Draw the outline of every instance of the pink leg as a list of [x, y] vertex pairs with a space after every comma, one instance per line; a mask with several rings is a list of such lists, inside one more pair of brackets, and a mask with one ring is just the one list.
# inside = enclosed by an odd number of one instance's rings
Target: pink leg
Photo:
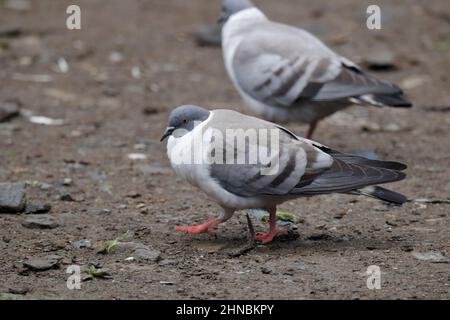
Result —
[[274, 207], [269, 210], [270, 218], [269, 216], [270, 224], [270, 228], [268, 233], [257, 233], [255, 239], [256, 237], [256, 240], [261, 242], [264, 244], [270, 243], [276, 235], [285, 235], [287, 234], [287, 230], [282, 228], [278, 229], [276, 227], [276, 218], [277, 220], [276, 213], [276, 208]]
[[223, 217], [219, 217], [214, 219], [203, 224], [202, 224], [195, 226], [180, 226], [176, 227], [176, 231], [185, 232], [189, 233], [190, 234], [197, 234], [206, 233], [210, 236], [215, 236], [215, 232], [209, 231], [209, 228], [211, 228], [222, 222], [224, 220]]
[[311, 139], [315, 130], [317, 126], [318, 121], [314, 121], [316, 122], [311, 123], [308, 130], [306, 138], [309, 139]]

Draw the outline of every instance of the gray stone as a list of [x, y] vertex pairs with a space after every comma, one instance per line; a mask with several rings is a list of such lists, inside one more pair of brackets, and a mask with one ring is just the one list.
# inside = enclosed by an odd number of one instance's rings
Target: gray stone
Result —
[[59, 264], [62, 258], [60, 256], [54, 255], [47, 255], [49, 256], [39, 257], [33, 257], [29, 259], [23, 263], [24, 267], [30, 270], [35, 271], [43, 271], [51, 269], [55, 269], [59, 267]]
[[19, 116], [20, 112], [19, 102], [15, 101], [6, 101], [0, 105], [0, 122], [5, 122], [12, 119], [13, 118]]
[[429, 251], [424, 253], [418, 252], [412, 252], [412, 254], [415, 258], [419, 260], [432, 262], [435, 263], [446, 263], [450, 262], [448, 258], [444, 256], [441, 252], [437, 251]]
[[261, 272], [264, 274], [269, 274], [273, 272], [268, 268], [266, 267], [261, 267]]
[[68, 193], [64, 193], [60, 195], [60, 199], [61, 201], [74, 202], [77, 200], [69, 194]]
[[346, 212], [344, 211], [340, 211], [336, 213], [333, 216], [333, 218], [338, 219], [342, 219], [346, 214]]
[[83, 239], [85, 240], [80, 240], [72, 242], [73, 247], [77, 249], [86, 248], [91, 248], [92, 246], [92, 241], [88, 239]]
[[128, 255], [133, 255], [138, 261], [147, 262], [158, 262], [161, 258], [161, 251], [150, 248], [144, 244], [131, 242], [118, 242], [113, 248], [110, 252], [119, 253], [125, 253]]
[[51, 209], [51, 205], [49, 204], [27, 204], [25, 207], [25, 211], [24, 209], [25, 214], [41, 214], [48, 213]]
[[139, 243], [131, 242], [118, 242], [111, 250], [112, 253], [125, 253], [130, 254], [134, 252], [135, 250], [140, 249], [144, 249], [147, 247], [144, 245]]
[[22, 183], [0, 183], [0, 213], [9, 213], [20, 212], [24, 209], [26, 192], [25, 194], [25, 185]]
[[134, 251], [134, 254], [137, 259], [142, 261], [149, 262], [158, 262], [161, 258], [161, 251], [151, 249], [147, 247], [145, 248], [139, 248]]
[[26, 219], [22, 222], [22, 226], [23, 226], [30, 229], [51, 229], [55, 228], [59, 225], [57, 221], [51, 216], [47, 214], [41, 214], [39, 215], [31, 215]]

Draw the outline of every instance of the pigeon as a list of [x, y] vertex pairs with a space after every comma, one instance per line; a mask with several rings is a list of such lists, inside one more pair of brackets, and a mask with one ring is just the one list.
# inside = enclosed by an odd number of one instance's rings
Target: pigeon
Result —
[[319, 143], [298, 136], [280, 125], [227, 109], [210, 110], [194, 105], [184, 105], [176, 108], [170, 113], [168, 126], [162, 135], [160, 141], [167, 139], [167, 153], [172, 167], [177, 175], [204, 191], [207, 195], [218, 203], [223, 210], [220, 216], [208, 222], [194, 226], [180, 226], [175, 230], [192, 234], [205, 233], [215, 235], [210, 229], [215, 226], [230, 219], [236, 210], [259, 209], [269, 212], [270, 232], [256, 234], [255, 238], [264, 244], [272, 241], [275, 236], [285, 234], [286, 230], [276, 228], [276, 207], [283, 202], [300, 197], [334, 193], [347, 193], [365, 195], [400, 205], [407, 201], [405, 196], [375, 185], [402, 180], [405, 176], [406, 165], [397, 162], [374, 160], [339, 152]]
[[402, 90], [394, 84], [371, 76], [350, 60], [334, 52], [312, 34], [302, 29], [270, 21], [250, 0], [223, 0], [222, 14], [218, 21], [223, 24], [222, 33], [222, 47], [225, 66], [230, 78], [245, 102], [253, 111], [266, 120], [281, 123], [292, 121], [310, 125], [306, 138], [311, 138], [319, 120], [354, 104], [363, 105], [398, 107], [406, 108], [413, 106], [403, 95]]

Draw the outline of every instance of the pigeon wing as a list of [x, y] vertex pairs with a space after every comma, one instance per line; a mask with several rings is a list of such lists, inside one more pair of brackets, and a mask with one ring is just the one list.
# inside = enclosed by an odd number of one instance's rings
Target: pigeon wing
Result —
[[[272, 123], [227, 110], [214, 110], [214, 116], [209, 123], [209, 127], [221, 131], [225, 137], [222, 150], [220, 151], [222, 163], [213, 160], [210, 169], [210, 176], [220, 184], [226, 191], [239, 196], [248, 197], [262, 195], [287, 195], [301, 181], [302, 177], [320, 173], [331, 167], [332, 159], [329, 155], [308, 143], [299, 140], [289, 134]], [[225, 132], [231, 129], [241, 130], [241, 134], [247, 134], [250, 138], [250, 129], [257, 129], [258, 139], [243, 138], [240, 135], [241, 143], [229, 138]], [[269, 129], [277, 131], [276, 137], [272, 136], [271, 131], [263, 131], [267, 136], [267, 143], [261, 143], [260, 129]], [[266, 158], [271, 162], [262, 160], [259, 154], [272, 155]], [[227, 122], [220, 120], [226, 118]], [[213, 153], [217, 155], [217, 149]], [[225, 161], [229, 158], [233, 161]], [[270, 139], [278, 139], [273, 141]]]
[[315, 37], [306, 31], [285, 25], [271, 22], [264, 22], [246, 33], [236, 50], [232, 65], [234, 76], [241, 90], [255, 99], [273, 105], [283, 107], [289, 107], [299, 100], [323, 101], [340, 99], [369, 94], [401, 94], [401, 90], [389, 82], [376, 79], [364, 72], [356, 65], [349, 60], [336, 54]]

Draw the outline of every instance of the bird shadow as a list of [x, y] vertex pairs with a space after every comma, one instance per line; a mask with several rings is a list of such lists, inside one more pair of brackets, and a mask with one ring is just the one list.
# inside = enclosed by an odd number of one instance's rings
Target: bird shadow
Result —
[[[259, 254], [263, 253], [269, 255], [296, 254], [304, 254], [310, 252], [327, 254], [343, 252], [348, 250], [367, 251], [388, 250], [402, 246], [407, 246], [411, 244], [409, 240], [401, 238], [396, 240], [367, 238], [363, 236], [359, 237], [351, 237], [347, 235], [341, 235], [337, 236], [326, 233], [314, 234], [314, 233], [300, 236], [275, 238], [273, 242], [264, 245], [257, 242], [249, 237], [246, 239], [235, 237], [222, 237], [206, 240], [211, 244], [219, 248], [215, 253], [231, 258], [237, 258], [247, 255]], [[197, 244], [205, 240], [196, 239]]]

